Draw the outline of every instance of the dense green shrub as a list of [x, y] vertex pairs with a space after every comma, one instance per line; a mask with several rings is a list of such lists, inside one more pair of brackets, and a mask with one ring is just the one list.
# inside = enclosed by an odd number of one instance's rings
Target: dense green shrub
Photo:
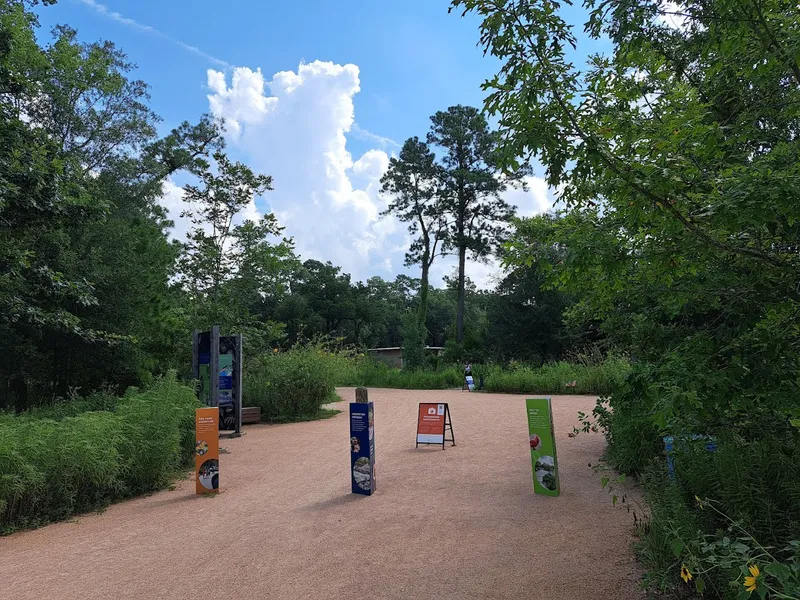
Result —
[[[639, 475], [649, 507], [648, 516], [640, 530], [639, 555], [648, 570], [645, 583], [654, 588], [672, 592], [704, 590], [706, 598], [741, 598], [749, 566], [761, 566], [760, 586], [772, 586], [772, 590], [790, 590], [800, 579], [798, 556], [800, 533], [800, 433], [787, 421], [774, 420], [769, 430], [761, 425], [762, 414], [753, 410], [751, 418], [716, 426], [710, 419], [702, 425], [679, 414], [667, 421], [657, 418], [667, 401], [670, 391], [652, 383], [662, 377], [652, 366], [637, 364], [621, 386], [606, 400], [597, 403], [594, 423], [608, 439], [606, 458], [618, 470]], [[669, 477], [662, 438], [668, 434], [674, 437], [673, 476]], [[681, 581], [680, 571], [684, 565], [694, 577], [689, 583]], [[774, 574], [786, 574], [785, 568], [795, 574], [783, 581]], [[709, 447], [709, 436], [715, 444]]]
[[148, 391], [131, 393], [113, 403], [113, 410], [97, 411], [93, 410], [55, 420], [44, 410], [0, 421], [0, 528], [4, 531], [68, 517], [73, 514], [103, 506], [109, 502], [162, 488], [192, 456], [194, 441], [194, 409], [199, 405], [192, 389], [180, 384], [173, 377], [157, 381]]
[[[628, 363], [622, 359], [610, 358], [597, 365], [572, 364], [563, 362], [533, 368], [516, 362], [508, 366], [492, 365], [473, 365], [473, 373], [477, 385], [482, 375], [486, 391], [509, 393], [551, 393], [606, 394], [622, 383], [629, 367]], [[361, 385], [365, 386], [404, 389], [437, 389], [460, 388], [464, 380], [463, 367], [453, 365], [434, 370], [406, 370], [394, 369], [378, 361], [367, 358], [349, 359], [349, 368], [343, 368], [336, 380], [341, 385]], [[573, 381], [577, 385], [568, 387]]]
[[[797, 503], [787, 504], [796, 492], [787, 492], [784, 509], [776, 511], [772, 503], [777, 496], [772, 484], [764, 479], [775, 475], [776, 471], [755, 475], [756, 481], [748, 479], [759, 467], [751, 468], [737, 451], [736, 445], [723, 442], [713, 454], [702, 449], [706, 459], [711, 459], [721, 472], [704, 471], [709, 482], [688, 481], [679, 474], [687, 469], [699, 469], [699, 464], [689, 467], [685, 455], [681, 458], [682, 468], [676, 464], [677, 477], [673, 480], [667, 474], [666, 461], [655, 458], [642, 472], [640, 479], [649, 508], [647, 518], [640, 522], [637, 551], [646, 569], [645, 583], [648, 587], [685, 596], [700, 592], [709, 598], [750, 598], [744, 578], [753, 575], [751, 568], [756, 567], [758, 590], [754, 597], [800, 598], [800, 545], [795, 541], [798, 536]], [[697, 495], [687, 500], [688, 491], [694, 486], [714, 490], [727, 487], [739, 497], [732, 501], [720, 502]], [[790, 478], [796, 470], [796, 463], [783, 462], [776, 470], [785, 467]], [[680, 574], [683, 568], [691, 577], [690, 581], [681, 581]], [[739, 515], [728, 514], [727, 507], [734, 507]], [[743, 507], [751, 507], [750, 515], [743, 515]], [[785, 482], [787, 477], [777, 477]]]
[[329, 351], [321, 342], [306, 345], [298, 345], [287, 351], [275, 352], [254, 358], [246, 365], [243, 381], [243, 403], [247, 406], [257, 406], [261, 408], [262, 419], [269, 422], [288, 422], [316, 418], [325, 414], [320, 412], [324, 404], [337, 399], [335, 395], [335, 384], [342, 371], [348, 369], [346, 356]]

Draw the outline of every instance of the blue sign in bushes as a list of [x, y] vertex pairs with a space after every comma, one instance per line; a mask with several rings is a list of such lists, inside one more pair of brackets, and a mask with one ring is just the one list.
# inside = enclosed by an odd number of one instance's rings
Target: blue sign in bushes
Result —
[[670, 479], [675, 480], [674, 457], [676, 446], [685, 448], [690, 443], [696, 443], [703, 444], [706, 451], [713, 452], [717, 450], [716, 438], [704, 435], [691, 435], [689, 436], [667, 436], [663, 437], [664, 444], [667, 461], [667, 468]]
[[375, 451], [374, 428], [374, 407], [373, 402], [367, 403], [350, 403], [350, 441], [352, 493], [370, 495], [375, 491]]

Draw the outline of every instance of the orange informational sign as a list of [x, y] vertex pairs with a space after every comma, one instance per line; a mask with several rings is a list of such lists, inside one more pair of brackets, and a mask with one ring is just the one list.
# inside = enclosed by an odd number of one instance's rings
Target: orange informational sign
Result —
[[216, 493], [219, 491], [219, 407], [208, 407], [196, 409], [195, 423], [196, 429], [195, 463], [196, 479], [196, 494]]
[[447, 414], [447, 405], [442, 403], [420, 403], [419, 407], [417, 431], [417, 444], [444, 444], [446, 418]]

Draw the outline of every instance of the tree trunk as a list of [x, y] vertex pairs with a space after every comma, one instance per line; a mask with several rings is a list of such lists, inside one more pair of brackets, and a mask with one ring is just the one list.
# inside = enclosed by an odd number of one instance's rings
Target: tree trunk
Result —
[[458, 285], [456, 328], [456, 342], [460, 345], [463, 341], [464, 317], [465, 295], [465, 263], [466, 249], [463, 245], [459, 247], [459, 262]]
[[426, 327], [428, 304], [429, 282], [429, 274], [430, 262], [427, 253], [424, 254], [421, 266], [422, 271], [419, 297], [420, 302], [418, 310], [418, 323], [421, 332]]

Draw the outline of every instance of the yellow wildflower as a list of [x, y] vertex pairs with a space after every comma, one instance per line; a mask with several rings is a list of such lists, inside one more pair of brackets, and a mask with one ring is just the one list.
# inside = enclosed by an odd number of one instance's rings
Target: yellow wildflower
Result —
[[746, 591], [751, 592], [755, 591], [758, 586], [758, 578], [760, 575], [760, 571], [757, 565], [750, 565], [749, 570], [751, 576], [744, 578], [744, 584]]
[[680, 575], [683, 580], [687, 583], [692, 579], [692, 575], [691, 573], [685, 564], [684, 563], [681, 567], [681, 573]]
[[278, 353], [279, 351], [279, 349], [278, 348], [274, 348], [273, 351], [273, 353]]

